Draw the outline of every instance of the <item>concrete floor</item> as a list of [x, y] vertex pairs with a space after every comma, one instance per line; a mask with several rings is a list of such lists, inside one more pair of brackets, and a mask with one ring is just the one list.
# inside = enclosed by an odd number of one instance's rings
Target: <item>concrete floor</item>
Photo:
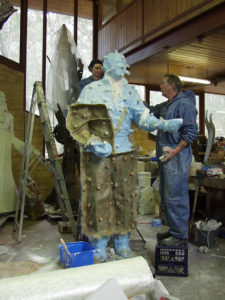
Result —
[[[189, 273], [188, 277], [160, 276], [158, 275], [154, 278], [160, 279], [170, 294], [182, 300], [220, 300], [225, 299], [225, 239], [218, 238], [217, 243], [215, 248], [209, 249], [207, 253], [200, 253], [197, 243], [189, 242], [188, 249], [188, 263]], [[150, 216], [145, 216], [140, 218], [138, 227], [143, 236], [146, 241], [148, 254], [154, 267], [154, 260], [156, 240], [155, 236], [157, 232], [165, 232], [169, 227], [163, 226], [158, 228], [152, 227]], [[143, 223], [147, 223], [148, 219], [150, 224], [140, 224]]]
[[[67, 242], [74, 241], [72, 234], [59, 234], [58, 227], [57, 223], [53, 224], [46, 219], [36, 221], [24, 220], [23, 234], [21, 243], [17, 243], [15, 234], [13, 231], [14, 226], [13, 219], [8, 219], [0, 228], [0, 278], [10, 277], [48, 270], [54, 269], [61, 269], [62, 267], [58, 261], [58, 251], [57, 246], [62, 238]], [[225, 239], [218, 239], [217, 247], [210, 250], [204, 254], [199, 252], [199, 247], [193, 243], [189, 243], [189, 277], [155, 276], [160, 279], [170, 294], [182, 300], [216, 300], [225, 299]], [[156, 241], [155, 236], [157, 232], [163, 232], [167, 230], [167, 226], [156, 227], [152, 227], [152, 216], [143, 216], [139, 218], [138, 229], [140, 233], [136, 232], [131, 235], [131, 244], [132, 250], [136, 250], [136, 255], [143, 255], [149, 263], [151, 269], [154, 273], [154, 257]], [[141, 236], [142, 236], [147, 243], [143, 243]]]

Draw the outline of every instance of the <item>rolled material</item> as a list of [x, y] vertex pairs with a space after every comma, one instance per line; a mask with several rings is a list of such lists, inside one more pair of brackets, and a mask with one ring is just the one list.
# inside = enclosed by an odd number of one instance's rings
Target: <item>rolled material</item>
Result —
[[136, 257], [134, 258], [126, 259], [76, 268], [46, 272], [40, 272], [35, 274], [3, 279], [0, 280], [0, 290], [1, 300], [5, 299], [10, 300], [15, 299], [32, 300], [36, 299], [40, 300], [61, 299], [67, 300], [74, 299], [79, 300], [84, 299], [110, 278], [115, 278], [127, 296], [130, 297], [147, 293], [152, 289], [151, 285], [154, 281], [151, 271], [147, 263], [143, 257]]

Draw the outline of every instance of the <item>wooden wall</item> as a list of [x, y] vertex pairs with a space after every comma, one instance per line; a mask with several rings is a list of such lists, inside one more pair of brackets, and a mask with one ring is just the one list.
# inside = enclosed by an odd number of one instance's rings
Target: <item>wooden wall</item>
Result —
[[123, 48], [124, 46], [134, 42], [134, 41], [142, 36], [142, 0], [137, 0], [128, 7], [129, 8], [124, 10], [108, 22], [101, 28], [99, 29], [98, 36], [98, 54], [99, 58], [102, 58], [109, 53], [117, 49], [118, 50]]
[[116, 50], [125, 54], [127, 52], [145, 43], [190, 20], [196, 16], [225, 1], [223, 0], [146, 0], [135, 0], [125, 9], [111, 19], [101, 27], [99, 28], [98, 37], [98, 57], [102, 58], [109, 53]]
[[154, 150], [155, 152], [156, 147], [156, 143], [154, 141], [150, 140], [148, 136], [148, 132], [144, 131], [140, 129], [141, 130], [135, 130], [134, 135], [134, 139], [135, 145], [141, 149], [140, 154], [141, 155], [145, 156], [146, 155], [150, 155]]
[[[14, 133], [16, 137], [23, 141], [25, 137], [25, 129], [27, 122], [28, 113], [24, 111], [24, 74], [20, 72], [14, 70], [4, 65], [0, 64], [0, 89], [5, 93], [6, 97], [7, 105], [9, 112], [13, 115], [14, 119]], [[39, 165], [35, 170], [32, 177], [38, 185], [42, 199], [45, 200], [47, 195], [49, 194], [52, 188], [53, 184], [51, 176], [49, 172], [43, 165]], [[38, 117], [35, 118], [33, 137], [33, 144], [42, 154], [43, 145], [43, 141], [41, 125], [40, 121]], [[20, 171], [22, 158], [22, 155], [12, 148], [12, 162], [13, 172], [16, 184], [18, 185]]]

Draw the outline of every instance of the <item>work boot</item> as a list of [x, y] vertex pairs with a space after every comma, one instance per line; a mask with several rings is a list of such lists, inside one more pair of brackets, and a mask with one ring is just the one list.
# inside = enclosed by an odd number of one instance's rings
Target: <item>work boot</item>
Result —
[[114, 246], [116, 254], [124, 258], [129, 258], [133, 256], [133, 252], [131, 250], [129, 246], [130, 236], [130, 234], [128, 233], [123, 235], [122, 234], [114, 235], [113, 239], [114, 241]]
[[106, 261], [107, 257], [106, 249], [108, 241], [109, 241], [109, 237], [107, 236], [102, 236], [104, 237], [97, 239], [99, 238], [92, 238], [88, 237], [88, 242], [96, 249], [95, 252], [95, 257], [99, 260], [97, 261], [102, 262]]
[[171, 236], [171, 234], [168, 230], [167, 232], [161, 233], [157, 233], [156, 236], [157, 240], [160, 241]]
[[171, 236], [160, 241], [160, 245], [163, 246], [180, 246], [187, 245], [187, 239], [182, 239], [174, 237], [176, 236], [171, 235]]

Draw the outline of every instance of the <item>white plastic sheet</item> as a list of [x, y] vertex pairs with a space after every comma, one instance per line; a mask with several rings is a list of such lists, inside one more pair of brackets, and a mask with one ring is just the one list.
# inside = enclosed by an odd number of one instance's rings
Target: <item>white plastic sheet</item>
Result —
[[211, 219], [210, 220], [202, 221], [202, 220], [195, 222], [196, 226], [198, 229], [208, 231], [216, 230], [223, 224], [220, 222], [215, 221], [217, 220]]
[[63, 111], [68, 109], [69, 105], [77, 100], [78, 94], [77, 85], [79, 81], [78, 75], [79, 63], [81, 63], [81, 59], [71, 33], [70, 33], [65, 24], [63, 24], [61, 28], [56, 32], [55, 47], [51, 61], [50, 68], [47, 79], [47, 86], [46, 91], [47, 103], [49, 108], [56, 112], [58, 111], [57, 102]]
[[111, 278], [115, 278], [127, 296], [128, 297], [147, 293], [151, 290], [154, 280], [150, 269], [147, 263], [143, 257], [134, 257], [136, 258], [125, 259], [116, 261], [76, 268], [38, 273], [31, 275], [2, 279], [0, 281], [0, 295], [1, 300], [8, 300], [17, 299], [30, 300], [39, 299], [37, 300], [62, 299], [67, 300], [69, 299], [78, 300], [87, 298], [88, 295], [92, 293], [107, 280]]

